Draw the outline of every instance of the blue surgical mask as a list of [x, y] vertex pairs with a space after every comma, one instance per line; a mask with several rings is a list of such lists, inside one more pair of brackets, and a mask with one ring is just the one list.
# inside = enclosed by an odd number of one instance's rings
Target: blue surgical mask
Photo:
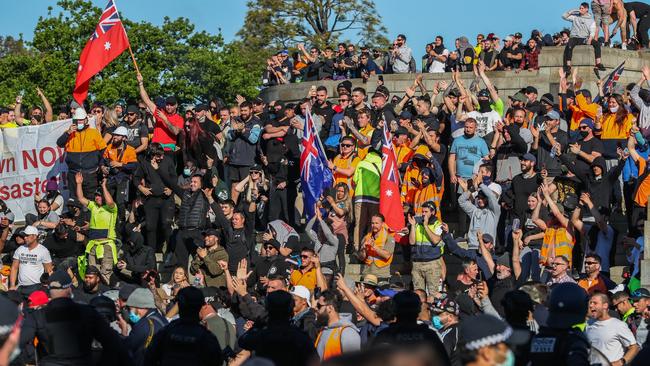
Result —
[[441, 318], [437, 315], [432, 317], [432, 324], [435, 329], [438, 330], [442, 329], [444, 326], [442, 323]]
[[506, 358], [503, 363], [496, 365], [499, 366], [514, 366], [515, 362], [515, 358], [513, 353], [512, 350], [508, 349], [506, 356]]
[[81, 122], [76, 124], [77, 126], [77, 130], [80, 131], [84, 129], [85, 125], [85, 123], [84, 122]]
[[187, 177], [189, 177], [191, 174], [191, 169], [189, 168], [184, 168], [183, 171], [183, 175]]
[[133, 312], [129, 312], [129, 320], [134, 324], [138, 322], [141, 318], [141, 316]]

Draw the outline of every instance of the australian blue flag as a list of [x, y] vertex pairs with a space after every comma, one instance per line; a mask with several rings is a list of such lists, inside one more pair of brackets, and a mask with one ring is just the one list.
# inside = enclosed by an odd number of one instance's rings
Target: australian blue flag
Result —
[[306, 110], [302, 142], [302, 151], [300, 160], [301, 178], [301, 183], [305, 215], [308, 221], [315, 213], [315, 205], [325, 191], [333, 185], [333, 175], [327, 164], [327, 159], [318, 135], [315, 130], [313, 118], [310, 110]]

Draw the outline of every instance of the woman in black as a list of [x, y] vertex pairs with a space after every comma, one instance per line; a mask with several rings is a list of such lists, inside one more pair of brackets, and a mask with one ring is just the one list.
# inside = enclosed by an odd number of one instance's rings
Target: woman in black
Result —
[[191, 160], [197, 162], [197, 166], [204, 171], [208, 169], [208, 158], [213, 160], [217, 159], [217, 154], [214, 145], [214, 139], [201, 126], [196, 118], [192, 117], [185, 122], [183, 144], [183, 157], [185, 162]]

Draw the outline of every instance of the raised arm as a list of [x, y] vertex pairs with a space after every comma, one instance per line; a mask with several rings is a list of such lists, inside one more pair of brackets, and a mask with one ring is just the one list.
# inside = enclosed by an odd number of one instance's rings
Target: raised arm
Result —
[[500, 99], [499, 95], [497, 91], [494, 87], [490, 80], [485, 73], [486, 66], [482, 60], [479, 60], [478, 65], [478, 69], [479, 75], [483, 81], [487, 88], [493, 101], [495, 102]]
[[41, 100], [45, 109], [44, 114], [44, 121], [47, 122], [51, 122], [53, 119], [53, 110], [51, 105], [49, 101], [40, 88], [36, 87], [37, 94]]
[[90, 201], [84, 197], [82, 185], [84, 180], [83, 176], [81, 172], [77, 172], [75, 176], [77, 198], [82, 206], [87, 207]]
[[105, 203], [110, 209], [116, 208], [116, 204], [110, 192], [107, 188], [107, 178], [103, 178], [101, 184], [101, 186]]
[[523, 245], [522, 239], [523, 233], [521, 229], [512, 232], [513, 243], [512, 260], [512, 267], [515, 280], [518, 280], [521, 275], [522, 270], [521, 266], [520, 255], [520, 250]]
[[136, 76], [138, 84], [140, 96], [143, 101], [151, 113], [154, 113], [156, 109], [156, 106], [150, 98], [144, 86], [143, 81], [143, 77], [141, 73], [137, 72]]

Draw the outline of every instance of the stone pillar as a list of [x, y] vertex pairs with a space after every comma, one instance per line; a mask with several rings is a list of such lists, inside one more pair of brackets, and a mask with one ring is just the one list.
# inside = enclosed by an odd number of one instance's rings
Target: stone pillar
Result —
[[[645, 252], [645, 248], [648, 243], [650, 243], [650, 221], [646, 220], [644, 224], [644, 255], [645, 259], [639, 261], [640, 276], [640, 280], [641, 286], [646, 288], [650, 288], [650, 257]], [[647, 210], [650, 214], [650, 205], [647, 205]]]

